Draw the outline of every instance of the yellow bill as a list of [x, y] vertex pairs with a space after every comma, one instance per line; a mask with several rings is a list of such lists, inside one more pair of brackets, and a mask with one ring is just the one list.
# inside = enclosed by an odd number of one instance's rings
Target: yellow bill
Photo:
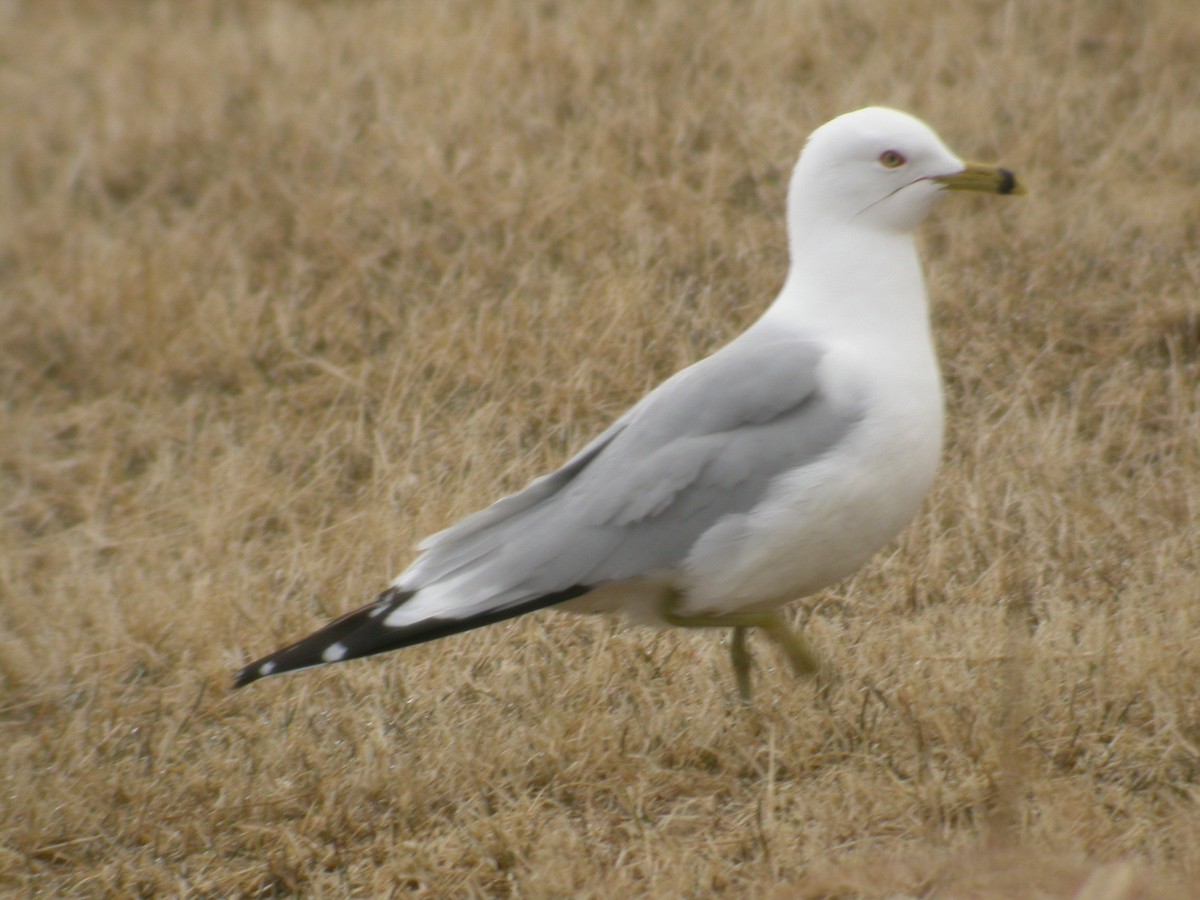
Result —
[[1025, 188], [1010, 170], [997, 166], [972, 162], [966, 164], [963, 170], [954, 174], [936, 177], [934, 181], [944, 185], [949, 189], [992, 193], [1021, 195], [1026, 193]]

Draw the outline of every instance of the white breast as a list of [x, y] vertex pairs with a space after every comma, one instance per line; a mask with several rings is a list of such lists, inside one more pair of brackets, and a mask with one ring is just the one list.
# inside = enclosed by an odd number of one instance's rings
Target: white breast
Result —
[[712, 613], [770, 608], [827, 587], [859, 568], [911, 520], [931, 485], [941, 452], [943, 428], [943, 399], [932, 345], [897, 353], [895, 348], [858, 346], [831, 353], [821, 375], [822, 389], [863, 411], [860, 420], [848, 434], [820, 459], [779, 477], [759, 506], [745, 517], [739, 528], [715, 541], [700, 541], [687, 562], [686, 609], [694, 613]]

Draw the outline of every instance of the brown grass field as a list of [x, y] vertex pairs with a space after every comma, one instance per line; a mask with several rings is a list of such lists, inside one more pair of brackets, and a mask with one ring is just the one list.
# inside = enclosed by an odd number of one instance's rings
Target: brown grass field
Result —
[[[1200, 895], [1200, 19], [1194, 2], [711, 2], [677, 0], [336, 3], [7, 0], [0, 10], [0, 894], [15, 896], [919, 897], [1186, 897]], [[1023, 200], [950, 196], [921, 233], [950, 408], [944, 468], [917, 522], [857, 576], [796, 606], [797, 619], [841, 679], [822, 697], [758, 639], [755, 705], [737, 703], [723, 634], [654, 630], [548, 612], [376, 659], [228, 689], [236, 667], [369, 598], [410, 560], [414, 541], [557, 464], [661, 378], [718, 347], [766, 307], [786, 272], [783, 207], [787, 176], [808, 131], [835, 114], [873, 102], [900, 106], [928, 120], [960, 154], [1012, 165], [1032, 188]]]

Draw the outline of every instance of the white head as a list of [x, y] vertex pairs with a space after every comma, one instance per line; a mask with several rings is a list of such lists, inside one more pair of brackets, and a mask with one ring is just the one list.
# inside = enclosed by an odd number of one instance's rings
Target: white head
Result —
[[793, 172], [788, 201], [789, 229], [803, 232], [808, 222], [817, 228], [835, 227], [841, 223], [894, 232], [911, 232], [920, 224], [943, 189], [978, 190], [1004, 194], [1020, 191], [1012, 175], [1004, 169], [965, 163], [947, 148], [929, 126], [907, 114], [883, 107], [869, 107], [839, 116], [813, 131]]

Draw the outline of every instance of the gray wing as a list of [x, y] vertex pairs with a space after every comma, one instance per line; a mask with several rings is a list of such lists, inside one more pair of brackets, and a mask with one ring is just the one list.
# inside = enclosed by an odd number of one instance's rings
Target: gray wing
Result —
[[235, 680], [238, 687], [268, 675], [379, 653], [474, 628], [577, 597], [605, 584], [678, 567], [702, 536], [737, 530], [740, 518], [755, 507], [778, 475], [817, 460], [846, 434], [858, 417], [858, 410], [837, 406], [821, 389], [817, 372], [824, 350], [817, 344], [752, 328], [723, 350], [665, 382], [559, 470], [426, 541], [423, 555], [372, 603], [245, 667]]
[[780, 337], [752, 328], [721, 351], [677, 374], [646, 397], [560, 469], [425, 541], [423, 555], [395, 581], [396, 587], [420, 592], [433, 587], [428, 600], [440, 615], [473, 615], [574, 587], [592, 587], [678, 566], [699, 538], [717, 523], [753, 509], [777, 475], [819, 458], [851, 428], [859, 411], [836, 408], [820, 389], [817, 372], [824, 347], [799, 337]]

